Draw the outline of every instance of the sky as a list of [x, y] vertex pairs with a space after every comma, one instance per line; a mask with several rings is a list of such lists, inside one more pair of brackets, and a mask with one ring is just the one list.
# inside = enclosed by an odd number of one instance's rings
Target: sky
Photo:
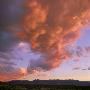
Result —
[[89, 81], [90, 81], [90, 0], [1, 0], [0, 3], [0, 79], [1, 81], [16, 80], [25, 80], [44, 79], [64, 79], [62, 80], [69, 79]]

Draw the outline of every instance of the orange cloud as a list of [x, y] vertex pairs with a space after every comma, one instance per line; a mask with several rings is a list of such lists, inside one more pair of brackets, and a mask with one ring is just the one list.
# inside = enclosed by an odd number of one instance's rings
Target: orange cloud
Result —
[[[63, 59], [67, 59], [71, 57], [72, 54], [71, 54], [69, 50], [65, 49], [68, 47], [66, 46], [70, 46], [75, 43], [76, 39], [77, 41], [81, 34], [81, 28], [87, 24], [89, 23], [90, 19], [90, 4], [89, 6], [90, 1], [88, 0], [68, 0], [27, 0], [26, 6], [25, 4], [27, 10], [26, 14], [23, 19], [23, 24], [22, 24], [24, 31], [22, 31], [23, 35], [18, 35], [24, 39], [24, 37], [25, 35], [29, 44], [30, 42], [31, 48], [34, 52], [39, 52], [42, 56], [45, 59], [34, 62], [33, 60], [31, 67], [30, 65], [29, 68], [35, 69], [40, 68], [44, 70], [49, 70], [57, 67], [62, 63]], [[78, 56], [80, 54], [79, 52]], [[36, 66], [33, 66], [34, 65]], [[30, 70], [31, 72], [31, 69]]]
[[[27, 75], [27, 71], [24, 68], [21, 68], [16, 70], [14, 68], [13, 71], [3, 71], [2, 72], [0, 71], [0, 81], [10, 81], [10, 80], [18, 80], [18, 79], [22, 79], [23, 77]], [[7, 69], [5, 67], [2, 68]], [[1, 70], [1, 69], [0, 70]]]

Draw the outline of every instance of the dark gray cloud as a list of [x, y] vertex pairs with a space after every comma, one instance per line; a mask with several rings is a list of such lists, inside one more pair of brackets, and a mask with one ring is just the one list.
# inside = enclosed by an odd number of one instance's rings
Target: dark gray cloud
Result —
[[23, 12], [24, 12], [23, 7], [22, 8], [23, 4], [22, 6], [24, 0], [0, 0], [0, 26], [3, 26], [15, 24], [19, 23], [20, 19], [21, 20]]
[[76, 67], [74, 68], [72, 69], [74, 70], [80, 70], [80, 67]]
[[85, 68], [83, 69], [81, 70], [88, 70]]
[[19, 41], [17, 37], [16, 37], [14, 32], [17, 32], [19, 30], [18, 26], [20, 26], [21, 19], [23, 14], [23, 10], [24, 12], [22, 5], [24, 0], [0, 0], [0, 80], [8, 80], [20, 78], [22, 75], [23, 77], [21, 70], [18, 68], [16, 68], [15, 58], [13, 56], [11, 52], [12, 52], [13, 48]]
[[23, 15], [23, 11], [24, 12], [22, 5], [23, 7], [23, 1], [25, 0], [0, 0], [0, 51], [4, 51], [8, 49], [10, 47], [14, 45], [18, 40], [15, 36], [15, 34], [13, 32], [12, 28], [9, 27], [14, 27], [13, 28], [15, 33], [17, 30], [15, 27], [12, 26], [15, 26], [16, 24], [17, 29], [21, 21], [21, 19]]
[[[15, 37], [13, 37], [13, 35], [7, 29], [2, 28], [0, 29], [1, 31], [0, 31], [0, 52], [8, 51], [11, 48], [11, 46], [13, 46], [15, 43], [16, 42], [16, 38]], [[1, 29], [2, 29], [2, 30]]]
[[90, 70], [90, 67], [88, 67], [88, 70]]

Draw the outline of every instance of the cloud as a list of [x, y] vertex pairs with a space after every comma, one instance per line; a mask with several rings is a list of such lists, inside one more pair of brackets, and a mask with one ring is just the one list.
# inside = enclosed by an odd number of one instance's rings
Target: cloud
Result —
[[88, 70], [86, 69], [81, 69], [84, 70]]
[[72, 69], [74, 70], [80, 70], [80, 67], [76, 67], [74, 68]]
[[[10, 27], [13, 26], [17, 25], [18, 23], [18, 27], [20, 22], [22, 15], [23, 17], [23, 11], [24, 11], [22, 7], [23, 1], [24, 0], [8, 0], [6, 1], [0, 1], [0, 51], [5, 51], [10, 47], [14, 45], [18, 40], [15, 36], [13, 32], [12, 34], [13, 29], [12, 31]], [[14, 30], [15, 33], [17, 30]]]
[[3, 0], [3, 1], [1, 0], [0, 3], [0, 80], [9, 80], [21, 78], [23, 75], [24, 77], [24, 74], [25, 70], [20, 67], [17, 67], [17, 63], [15, 63], [16, 60], [16, 56], [12, 55], [12, 52], [14, 52], [13, 49], [17, 44], [18, 42], [19, 44], [19, 39], [16, 37], [14, 32], [16, 32], [20, 29], [17, 27], [21, 24], [19, 24], [23, 13], [22, 9], [23, 10], [21, 6], [22, 6], [23, 0], [5, 0], [7, 1]]
[[88, 67], [88, 70], [90, 70], [90, 67]]
[[[17, 67], [17, 66], [16, 60], [17, 62], [16, 58], [17, 58], [15, 55], [13, 56], [10, 55], [14, 55], [10, 53], [12, 52], [9, 52], [9, 54], [6, 52], [2, 53], [1, 51], [0, 56], [0, 80], [2, 81], [6, 81], [11, 80], [20, 79], [26, 75], [27, 75], [27, 71], [24, 67], [23, 69], [22, 66]], [[19, 61], [20, 58], [18, 58], [18, 61]], [[14, 57], [14, 58], [13, 59], [13, 57]]]
[[[6, 65], [2, 67], [0, 65], [0, 81], [6, 81], [13, 80], [20, 79], [26, 75], [27, 74], [26, 70], [22, 68], [18, 69], [11, 66], [6, 66]], [[11, 65], [11, 64], [10, 63], [10, 65]]]
[[[32, 51], [37, 52], [38, 52], [44, 57], [38, 60], [39, 61], [31, 60], [30, 64], [31, 63], [28, 67], [28, 71], [37, 70], [37, 69], [50, 70], [59, 66], [63, 61], [64, 60], [72, 57], [72, 54], [70, 50], [67, 50], [67, 46], [71, 46], [79, 39], [81, 35], [81, 31], [84, 26], [89, 23], [90, 19], [90, 12], [89, 14], [90, 8], [90, 4], [89, 6], [90, 1], [88, 0], [83, 1], [79, 0], [74, 1], [74, 0], [37, 0], [28, 0], [26, 4], [26, 7], [27, 11], [25, 16], [24, 16], [22, 25], [24, 29], [20, 32], [19, 32], [18, 36], [29, 43], [30, 43]], [[79, 47], [77, 51], [76, 50], [76, 54], [78, 57], [82, 56], [81, 50]]]
[[[1, 24], [0, 31], [0, 80], [8, 80], [17, 79], [25, 75], [29, 74], [31, 74], [35, 72], [43, 70], [46, 71], [56, 68], [64, 61], [62, 60], [68, 60], [66, 59], [72, 58], [72, 56], [76, 55], [76, 57], [79, 57], [83, 55], [83, 49], [80, 47], [73, 47], [76, 51], [71, 50], [70, 47], [72, 47], [77, 40], [79, 39], [81, 35], [81, 31], [84, 26], [90, 22], [90, 4], [89, 6], [90, 1], [88, 0], [62, 0], [27, 0], [25, 1], [27, 2], [23, 3], [23, 0], [8, 0], [6, 1], [0, 1], [0, 12], [1, 10], [0, 17], [0, 26]], [[25, 50], [22, 42], [26, 42], [30, 45], [31, 49], [28, 48], [28, 52], [30, 49], [31, 51], [27, 53], [36, 53], [40, 54], [40, 57], [37, 59], [30, 59], [30, 62], [28, 66], [27, 65], [27, 70], [21, 67], [18, 68], [15, 62], [16, 59], [20, 60], [19, 59], [21, 58], [17, 58], [18, 54], [16, 54], [16, 51], [20, 50], [19, 48], [23, 47], [23, 51], [27, 52], [27, 50]], [[86, 51], [88, 52], [89, 49], [85, 48]], [[19, 47], [17, 47], [16, 46], [19, 42]], [[16, 47], [17, 48], [15, 52], [14, 48]], [[25, 3], [24, 8], [22, 7], [23, 5]], [[20, 52], [22, 53], [22, 49]], [[14, 56], [10, 56], [13, 54]], [[11, 77], [7, 77], [7, 75], [9, 76]]]

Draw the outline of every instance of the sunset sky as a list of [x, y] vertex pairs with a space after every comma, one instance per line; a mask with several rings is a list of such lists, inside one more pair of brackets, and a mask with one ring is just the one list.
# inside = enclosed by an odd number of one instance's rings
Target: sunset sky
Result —
[[1, 0], [0, 3], [0, 79], [1, 81], [14, 80], [20, 79], [21, 80], [25, 80], [44, 79], [69, 79], [82, 80], [86, 81], [86, 80], [90, 81], [90, 0]]

